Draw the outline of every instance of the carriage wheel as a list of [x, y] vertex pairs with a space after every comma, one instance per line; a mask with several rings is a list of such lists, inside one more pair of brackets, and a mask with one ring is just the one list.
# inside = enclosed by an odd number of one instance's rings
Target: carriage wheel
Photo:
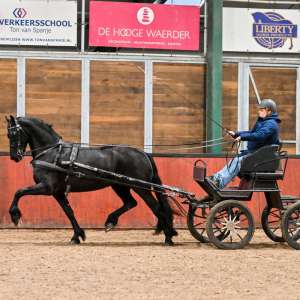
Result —
[[283, 236], [281, 226], [281, 222], [284, 211], [286, 210], [288, 206], [296, 202], [294, 201], [296, 200], [283, 200], [282, 202], [283, 206], [283, 210], [281, 210], [277, 208], [271, 208], [267, 205], [264, 209], [262, 213], [261, 220], [262, 227], [265, 233], [269, 238], [275, 242], [285, 242], [285, 238]]
[[[199, 241], [203, 243], [207, 243], [210, 242], [206, 232], [206, 220], [210, 211], [211, 207], [211, 206], [208, 200], [205, 200], [201, 201], [200, 199], [199, 204], [201, 204], [201, 207], [191, 206], [190, 204], [187, 218], [187, 222], [188, 228], [193, 237]], [[224, 239], [225, 235], [222, 233], [216, 238], [220, 239]]]
[[207, 236], [205, 227], [206, 219], [208, 215], [210, 208], [208, 203], [203, 202], [203, 207], [197, 207], [189, 205], [189, 208], [187, 218], [187, 222], [188, 228], [192, 236], [199, 241], [203, 243], [208, 243], [209, 241], [208, 237]]
[[261, 216], [261, 221], [262, 227], [265, 233], [269, 238], [275, 242], [285, 242], [285, 240], [282, 235], [281, 224], [282, 215], [283, 211], [277, 208], [271, 208], [267, 205], [264, 209]]
[[[255, 230], [254, 225], [253, 217], [248, 208], [243, 205], [238, 201], [231, 200], [227, 200], [219, 203], [214, 207], [212, 208], [210, 213], [207, 219], [206, 228], [207, 234], [211, 242], [217, 247], [221, 249], [240, 249], [244, 247], [249, 243], [253, 236]], [[224, 234], [224, 239], [221, 240], [217, 237], [221, 234]]]
[[291, 247], [297, 250], [300, 250], [300, 202], [298, 202], [288, 208], [284, 214], [282, 220], [282, 226], [283, 236], [290, 247]]

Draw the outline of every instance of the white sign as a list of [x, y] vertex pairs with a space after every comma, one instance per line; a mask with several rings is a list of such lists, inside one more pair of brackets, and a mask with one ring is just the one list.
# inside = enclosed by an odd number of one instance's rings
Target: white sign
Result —
[[223, 51], [250, 52], [263, 52], [300, 53], [300, 10], [274, 10], [238, 8], [223, 8]]
[[0, 44], [5, 45], [27, 45], [50, 46], [77, 46], [77, 1], [49, 1], [45, 0], [37, 1], [1, 0], [0, 15]]

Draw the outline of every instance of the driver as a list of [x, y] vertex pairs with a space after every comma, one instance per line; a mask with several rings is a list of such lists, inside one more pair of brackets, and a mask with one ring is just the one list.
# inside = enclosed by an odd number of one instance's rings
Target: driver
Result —
[[228, 131], [228, 134], [232, 136], [237, 142], [242, 141], [248, 141], [247, 149], [242, 151], [234, 158], [222, 169], [213, 175], [214, 176], [207, 177], [207, 180], [216, 186], [217, 188], [221, 189], [223, 188], [238, 175], [241, 166], [241, 162], [244, 156], [249, 154], [264, 146], [269, 145], [280, 144], [279, 135], [279, 124], [281, 121], [278, 117], [276, 103], [271, 99], [264, 99], [258, 106], [258, 118], [252, 130], [248, 131]]

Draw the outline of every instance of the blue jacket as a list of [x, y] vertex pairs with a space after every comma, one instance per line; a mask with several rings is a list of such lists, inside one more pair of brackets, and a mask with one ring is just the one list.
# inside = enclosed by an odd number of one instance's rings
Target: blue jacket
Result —
[[241, 131], [236, 133], [235, 137], [240, 136], [242, 141], [248, 141], [248, 146], [246, 151], [243, 151], [242, 155], [253, 152], [258, 149], [265, 145], [280, 144], [279, 135], [279, 123], [282, 121], [278, 117], [278, 113], [274, 113], [266, 118], [258, 118], [252, 130], [250, 131]]

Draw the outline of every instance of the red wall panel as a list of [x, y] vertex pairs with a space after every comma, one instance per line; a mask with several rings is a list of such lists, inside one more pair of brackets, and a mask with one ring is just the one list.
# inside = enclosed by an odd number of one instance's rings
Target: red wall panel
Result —
[[[80, 193], [74, 193], [69, 195], [69, 200], [79, 224], [83, 227], [88, 227], [97, 228], [102, 227], [108, 214], [122, 205], [121, 201], [110, 188], [105, 189], [92, 192]], [[4, 228], [12, 226], [8, 212], [10, 204], [17, 189], [33, 184], [32, 171], [29, 158], [26, 158], [22, 161], [18, 163], [13, 162], [6, 156], [0, 156], [0, 185], [1, 189], [0, 198], [0, 227]], [[20, 227], [32, 227], [36, 228], [59, 227], [71, 227], [68, 220], [54, 198], [46, 196], [24, 196], [20, 201], [20, 208], [23, 215]], [[175, 186], [194, 193], [199, 196], [205, 195], [203, 191], [192, 179], [193, 163], [197, 158], [178, 158], [163, 157], [155, 159], [162, 180], [164, 184]], [[119, 226], [123, 228], [140, 228], [151, 227], [156, 224], [156, 219], [143, 201], [134, 195], [138, 201], [138, 206], [122, 216], [119, 221]], [[287, 170], [286, 176], [284, 181], [279, 183], [283, 194], [299, 195], [300, 178], [297, 171], [300, 170], [300, 159], [290, 159]], [[261, 193], [255, 193], [251, 202], [247, 203], [253, 214], [259, 226], [260, 214], [265, 205], [264, 195]], [[221, 168], [225, 163], [225, 159], [221, 158], [204, 158], [208, 165], [208, 176]], [[186, 223], [185, 218], [176, 217], [175, 221], [177, 226], [185, 227]]]

